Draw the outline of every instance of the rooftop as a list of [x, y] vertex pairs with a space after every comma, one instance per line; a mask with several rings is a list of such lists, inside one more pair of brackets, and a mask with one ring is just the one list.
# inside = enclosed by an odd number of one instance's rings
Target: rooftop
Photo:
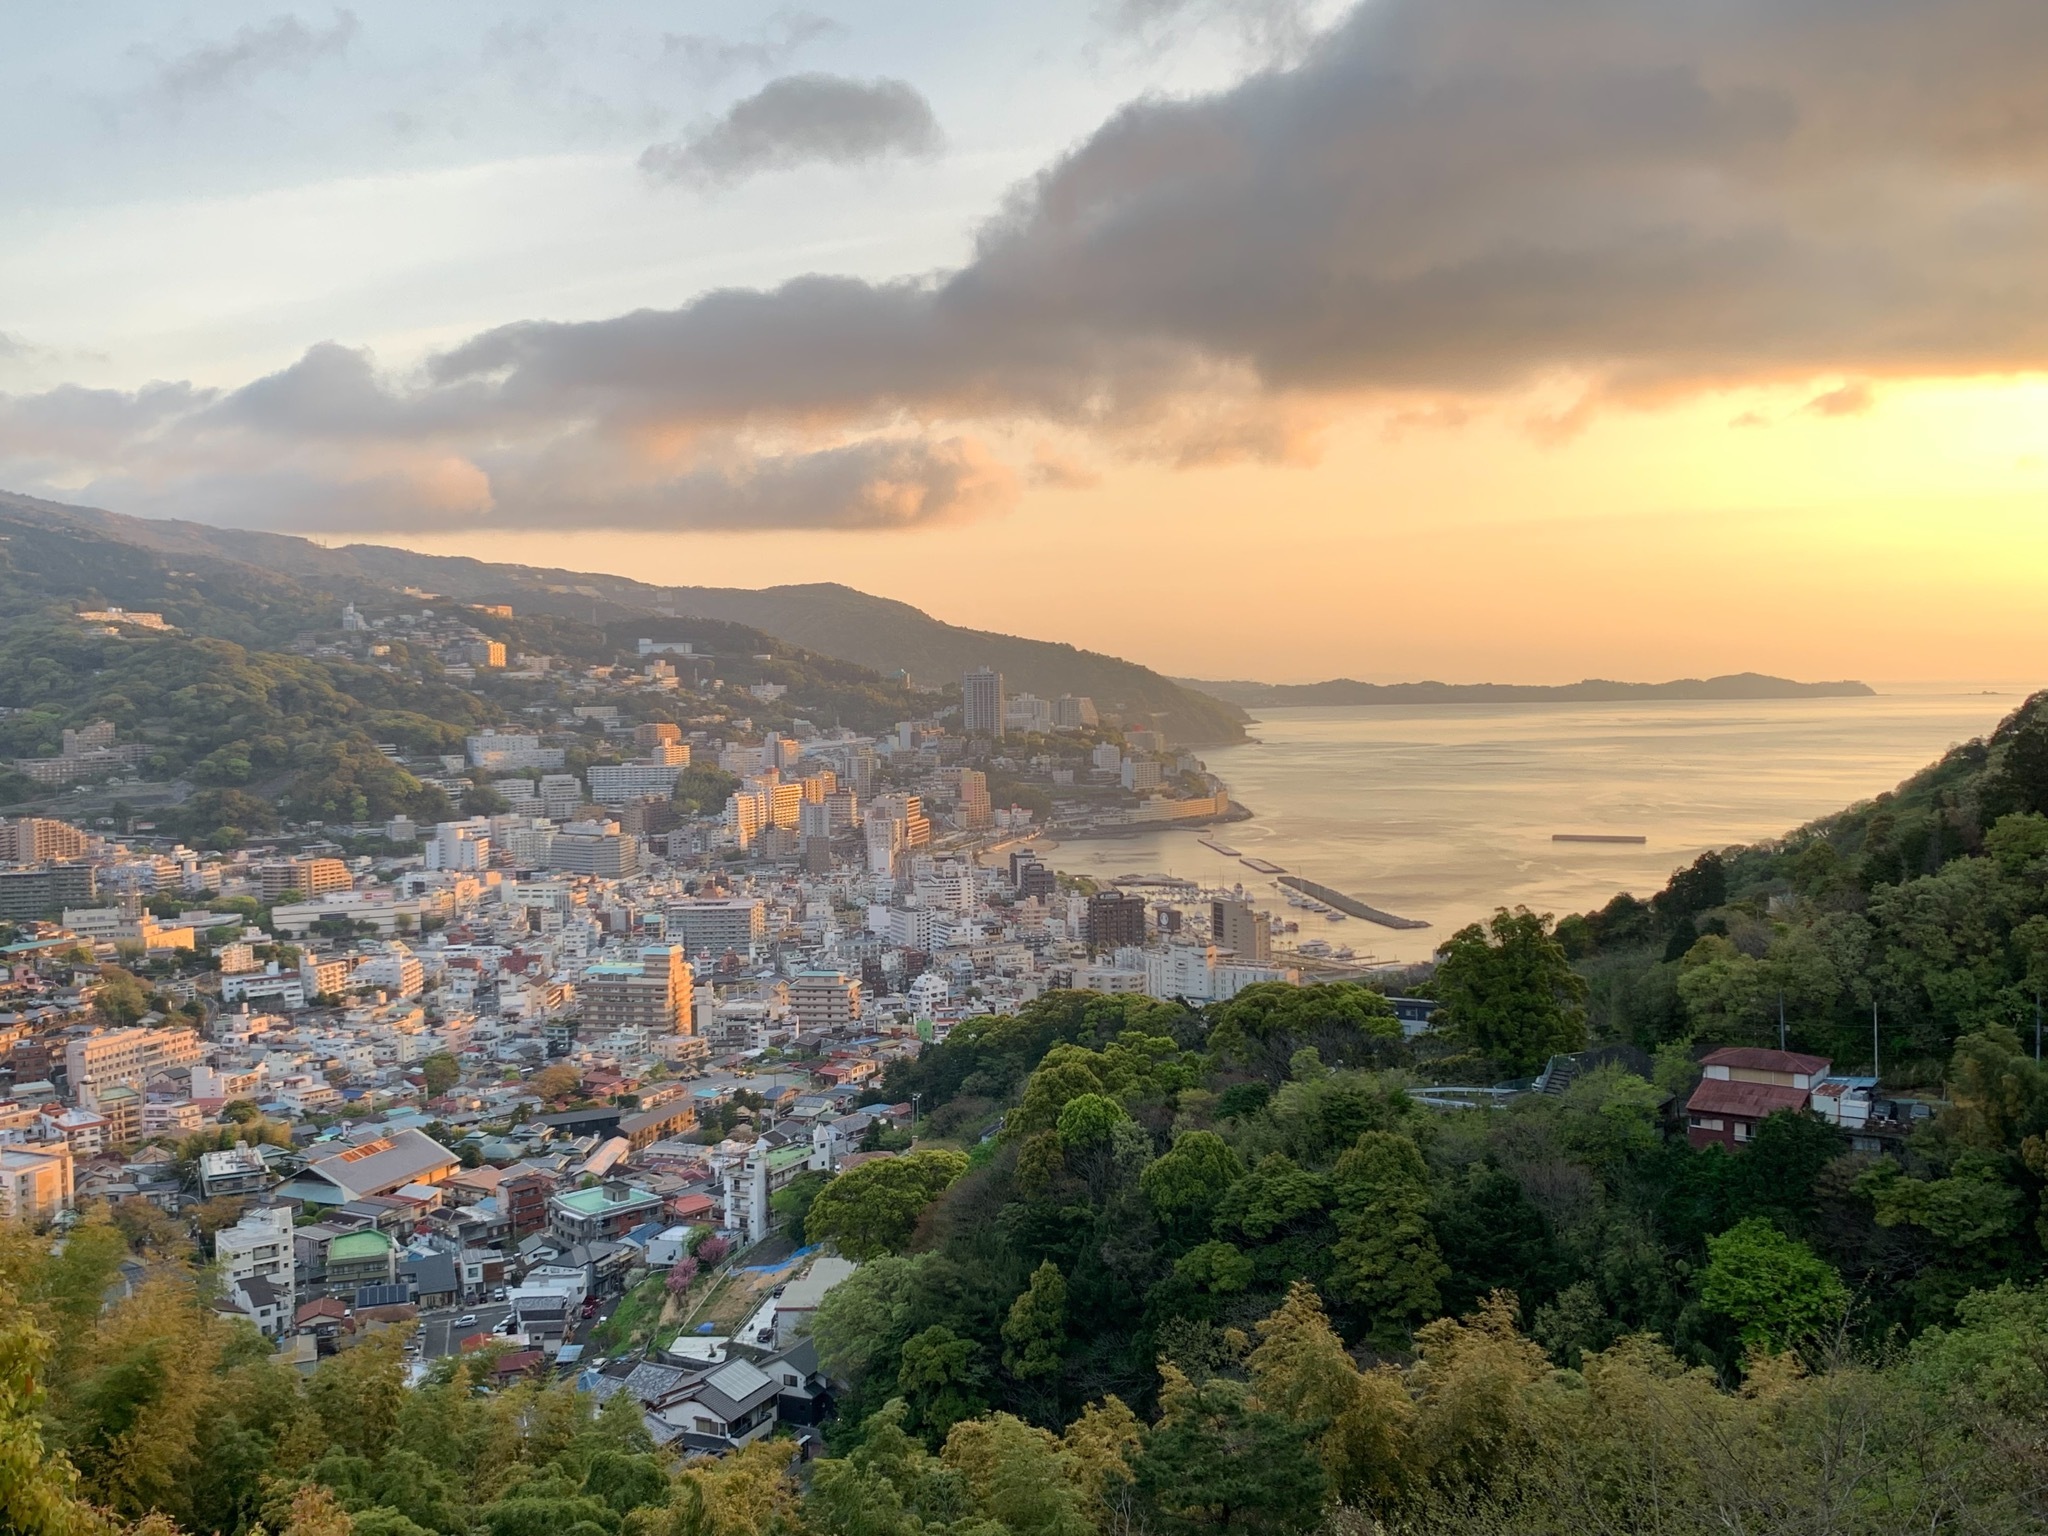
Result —
[[629, 1187], [615, 1199], [611, 1187], [600, 1185], [589, 1188], [564, 1192], [554, 1196], [556, 1203], [578, 1215], [597, 1215], [639, 1202], [658, 1203], [658, 1197], [648, 1190], [635, 1186]]
[[1812, 1075], [1824, 1072], [1832, 1065], [1829, 1059], [1808, 1054], [1750, 1047], [1730, 1047], [1716, 1050], [1701, 1059], [1701, 1066], [1720, 1066], [1732, 1069]]
[[1704, 1079], [1693, 1092], [1687, 1104], [1688, 1113], [1696, 1115], [1728, 1115], [1748, 1119], [1760, 1119], [1780, 1110], [1804, 1110], [1810, 1097], [1806, 1090], [1782, 1085], [1710, 1079]]

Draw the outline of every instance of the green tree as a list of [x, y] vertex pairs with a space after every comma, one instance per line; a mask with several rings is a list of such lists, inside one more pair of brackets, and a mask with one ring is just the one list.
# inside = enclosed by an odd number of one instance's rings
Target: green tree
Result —
[[836, 1241], [845, 1255], [860, 1261], [898, 1250], [907, 1243], [923, 1210], [968, 1168], [966, 1155], [946, 1149], [933, 1149], [866, 1163], [837, 1177], [815, 1196], [805, 1226], [811, 1242]]
[[1206, 1045], [1219, 1060], [1240, 1065], [1276, 1084], [1286, 1079], [1293, 1056], [1305, 1049], [1315, 1049], [1321, 1060], [1337, 1067], [1363, 1066], [1375, 1061], [1389, 1043], [1401, 1040], [1401, 1028], [1392, 1006], [1381, 993], [1357, 983], [1325, 983], [1296, 986], [1283, 983], [1259, 983], [1244, 989], [1212, 1011], [1213, 1025]]
[[1316, 1455], [1309, 1430], [1255, 1404], [1246, 1385], [1219, 1376], [1196, 1386], [1167, 1366], [1163, 1420], [1152, 1429], [1135, 1469], [1138, 1489], [1162, 1529], [1171, 1532], [1240, 1532], [1250, 1536], [1277, 1536], [1312, 1529], [1321, 1519], [1328, 1481]]
[[1472, 924], [1458, 931], [1439, 951], [1435, 982], [1445, 1024], [1470, 1048], [1494, 1060], [1510, 1073], [1525, 1073], [1542, 1065], [1550, 1055], [1583, 1050], [1586, 1040], [1585, 1002], [1588, 989], [1551, 933], [1551, 917], [1519, 907], [1512, 912], [1501, 908], [1486, 925]]
[[62, 1453], [45, 1441], [43, 1373], [51, 1352], [49, 1339], [12, 1292], [0, 1284], [0, 1528], [26, 1536], [92, 1536], [113, 1531], [113, 1525], [78, 1496], [76, 1471]]
[[804, 1240], [809, 1214], [817, 1197], [832, 1179], [829, 1173], [815, 1170], [799, 1174], [785, 1186], [770, 1197], [770, 1208], [777, 1224], [794, 1240], [800, 1243]]
[[1435, 1315], [1440, 1309], [1439, 1284], [1449, 1275], [1428, 1218], [1431, 1198], [1428, 1171], [1417, 1146], [1406, 1137], [1393, 1132], [1368, 1131], [1339, 1159], [1332, 1180], [1338, 1203], [1336, 1223], [1339, 1236], [1332, 1255], [1331, 1294], [1355, 1306], [1367, 1318], [1375, 1342], [1397, 1345], [1410, 1327]]
[[148, 992], [140, 980], [131, 972], [117, 965], [101, 966], [93, 998], [94, 1009], [109, 1023], [125, 1026], [135, 1024], [149, 1009]]
[[1328, 1321], [1313, 1287], [1299, 1280], [1290, 1287], [1285, 1303], [1257, 1325], [1261, 1341], [1245, 1363], [1259, 1403], [1315, 1436], [1314, 1449], [1335, 1493], [1347, 1501], [1383, 1505], [1399, 1491], [1404, 1480], [1403, 1459], [1414, 1416], [1412, 1405], [1396, 1373], [1386, 1369], [1361, 1373]]
[[944, 1324], [934, 1324], [904, 1342], [898, 1374], [898, 1391], [910, 1407], [913, 1426], [935, 1441], [942, 1440], [953, 1425], [976, 1414], [985, 1404], [980, 1392], [986, 1374], [979, 1361], [979, 1347]]
[[1026, 1290], [1020, 1293], [1010, 1307], [1001, 1331], [1006, 1346], [1002, 1362], [1012, 1375], [1026, 1380], [1050, 1376], [1058, 1370], [1066, 1333], [1067, 1284], [1058, 1267], [1048, 1260], [1039, 1264]]
[[1849, 1293], [1834, 1269], [1802, 1243], [1786, 1236], [1765, 1218], [1751, 1217], [1708, 1241], [1709, 1263], [1702, 1276], [1699, 1295], [1703, 1308], [1732, 1320], [1745, 1347], [1777, 1353], [1814, 1341], [1840, 1322], [1849, 1302]]
[[1103, 1094], [1090, 1092], [1080, 1095], [1066, 1103], [1059, 1112], [1057, 1128], [1062, 1148], [1072, 1151], [1099, 1147], [1109, 1142], [1118, 1124], [1130, 1118], [1117, 1101]]
[[1244, 1171], [1240, 1160], [1221, 1136], [1209, 1131], [1189, 1131], [1178, 1137], [1168, 1151], [1145, 1168], [1139, 1184], [1155, 1215], [1168, 1229], [1193, 1234], [1207, 1231], [1217, 1203]]
[[421, 1068], [425, 1089], [429, 1098], [439, 1098], [460, 1081], [461, 1069], [457, 1059], [450, 1053], [443, 1051], [432, 1053], [421, 1061]]

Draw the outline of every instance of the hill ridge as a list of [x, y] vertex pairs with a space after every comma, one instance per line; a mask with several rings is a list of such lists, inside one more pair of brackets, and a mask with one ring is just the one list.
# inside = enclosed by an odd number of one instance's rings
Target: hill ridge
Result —
[[1215, 745], [1243, 739], [1244, 715], [1235, 704], [1183, 687], [1149, 667], [1069, 644], [949, 624], [902, 600], [875, 596], [835, 581], [754, 588], [654, 584], [607, 573], [484, 561], [465, 555], [433, 555], [370, 542], [331, 547], [297, 535], [224, 528], [181, 520], [146, 519], [0, 491], [0, 505], [155, 551], [227, 560], [299, 579], [421, 587], [464, 601], [513, 601], [542, 611], [598, 623], [698, 618], [746, 625], [809, 651], [885, 673], [903, 671], [924, 684], [956, 685], [961, 674], [978, 665], [994, 665], [1013, 692], [1087, 695], [1103, 708], [1157, 724], [1177, 745]]

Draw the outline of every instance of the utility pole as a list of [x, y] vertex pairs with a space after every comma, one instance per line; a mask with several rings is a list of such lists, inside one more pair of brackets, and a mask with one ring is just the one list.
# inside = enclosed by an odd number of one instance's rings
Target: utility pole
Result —
[[2042, 1058], [2042, 1043], [2043, 1021], [2042, 998], [2040, 991], [2037, 987], [2036, 994], [2035, 1022], [2036, 1026], [2035, 1059], [2038, 1066]]
[[1778, 994], [1778, 1029], [1780, 1040], [1780, 1050], [1784, 1051], [1787, 1047], [1787, 1033], [1783, 993], [1781, 988]]
[[1873, 997], [1872, 1012], [1873, 1067], [1873, 1078], [1882, 1077], [1879, 1062], [1879, 1017], [1877, 1000]]

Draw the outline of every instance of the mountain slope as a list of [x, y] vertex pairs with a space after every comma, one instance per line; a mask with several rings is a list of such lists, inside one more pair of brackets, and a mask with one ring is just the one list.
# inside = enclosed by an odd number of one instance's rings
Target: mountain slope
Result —
[[1000, 670], [1011, 692], [1084, 695], [1133, 723], [1154, 722], [1177, 744], [1204, 745], [1242, 740], [1244, 715], [1235, 705], [1182, 686], [1147, 667], [1069, 645], [944, 624], [912, 606], [830, 582], [759, 589], [658, 586], [610, 575], [421, 554], [389, 546], [351, 545], [332, 550], [304, 538], [175, 521], [142, 519], [0, 492], [0, 505], [55, 527], [65, 527], [170, 555], [245, 563], [346, 595], [351, 583], [373, 588], [414, 587], [469, 601], [508, 601], [530, 609], [612, 626], [627, 620], [695, 616], [745, 625], [806, 649], [882, 672], [906, 671], [923, 686], [956, 685], [963, 672], [984, 664]]
[[1291, 705], [1350, 705], [1621, 702], [1637, 700], [1757, 700], [1814, 697], [1871, 696], [1875, 690], [1854, 680], [1805, 683], [1749, 672], [1702, 679], [1683, 679], [1660, 683], [1629, 683], [1594, 678], [1567, 685], [1451, 684], [1433, 681], [1375, 685], [1348, 679], [1336, 679], [1310, 684], [1280, 685], [1244, 680], [1216, 681], [1176, 679], [1182, 685], [1242, 707], [1281, 707]]

